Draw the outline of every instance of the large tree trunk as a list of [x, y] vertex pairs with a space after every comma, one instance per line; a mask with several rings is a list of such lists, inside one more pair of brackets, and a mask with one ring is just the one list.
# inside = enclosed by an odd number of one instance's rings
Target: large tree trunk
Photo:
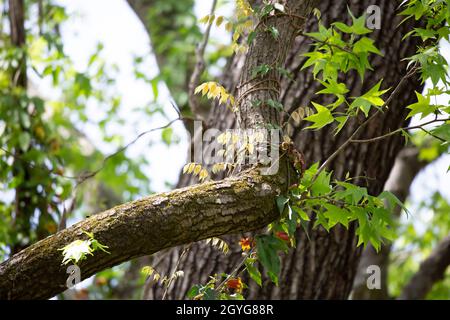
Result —
[[[265, 278], [262, 288], [252, 283], [246, 295], [251, 299], [346, 299], [350, 293], [360, 254], [354, 231], [354, 225], [350, 225], [349, 230], [339, 227], [333, 228], [329, 233], [320, 228], [311, 232], [309, 241], [304, 232], [299, 230], [297, 236], [297, 247], [284, 257], [280, 284], [277, 288]], [[388, 0], [380, 0], [375, 3], [381, 8], [381, 30], [376, 30], [372, 35], [385, 57], [373, 59], [372, 64], [375, 71], [362, 84], [356, 74], [350, 74], [343, 80], [351, 90], [349, 96], [357, 96], [365, 92], [377, 83], [380, 79], [384, 79], [383, 87], [395, 87], [406, 72], [406, 63], [401, 59], [414, 54], [418, 41], [412, 37], [402, 42], [403, 35], [412, 27], [406, 23], [396, 28], [401, 19], [395, 15], [398, 3]], [[402, 146], [402, 137], [394, 136], [388, 139], [370, 144], [357, 144], [348, 146], [329, 166], [337, 179], [343, 178], [348, 171], [353, 177], [366, 176], [368, 179], [358, 179], [358, 183], [367, 186], [370, 193], [375, 195], [381, 192], [398, 152]], [[210, 275], [223, 272], [230, 272], [236, 265], [241, 257], [238, 246], [239, 237], [225, 237], [234, 249], [227, 257], [206, 244], [195, 244], [178, 267], [186, 272], [184, 278], [177, 280], [169, 293], [169, 298], [184, 298], [190, 287], [197, 283], [205, 283]], [[308, 49], [309, 40], [299, 36], [288, 56], [286, 66], [294, 75], [296, 82], [286, 80], [282, 84], [281, 101], [286, 109], [291, 111], [300, 106], [307, 106], [312, 100], [326, 105], [325, 97], [314, 95], [321, 87], [309, 71], [300, 71], [303, 60], [299, 55]], [[300, 127], [289, 127], [288, 132], [295, 142], [296, 146], [304, 153], [308, 165], [318, 161], [323, 163], [348, 137], [360, 123], [361, 119], [357, 119], [350, 122], [340, 134], [335, 136], [331, 127], [316, 131], [302, 131]], [[389, 110], [379, 116], [367, 126], [360, 138], [367, 138], [377, 136], [405, 125], [405, 107], [415, 101], [414, 90], [420, 91], [421, 86], [417, 80], [410, 79], [404, 83], [400, 94], [389, 104]], [[330, 1], [320, 1], [319, 5], [325, 25], [335, 21], [350, 20], [347, 10], [347, 4], [355, 15], [362, 15], [367, 8], [367, 3], [360, 1]], [[214, 107], [210, 112], [208, 127], [214, 127], [222, 130], [235, 126], [235, 118], [222, 108]], [[232, 91], [237, 83], [242, 63], [239, 57], [235, 57], [229, 63], [222, 82]], [[158, 268], [160, 272], [170, 272], [178, 261], [181, 248], [176, 248], [165, 260], [163, 265]], [[162, 288], [154, 287], [149, 298], [161, 298]], [[318, 23], [311, 18], [306, 29], [311, 31]], [[190, 178], [182, 176], [179, 185], [185, 185], [192, 182]]]

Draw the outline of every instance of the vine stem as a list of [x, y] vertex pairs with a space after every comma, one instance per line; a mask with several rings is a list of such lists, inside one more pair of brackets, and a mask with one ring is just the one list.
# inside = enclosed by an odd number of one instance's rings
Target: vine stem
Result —
[[253, 249], [251, 249], [248, 253], [244, 255], [244, 257], [241, 261], [233, 270], [219, 285], [215, 290], [216, 292], [220, 292], [220, 291], [222, 288], [227, 282], [227, 281], [235, 276], [243, 265], [244, 265], [247, 258], [253, 253]]
[[192, 245], [192, 243], [188, 245], [187, 245], [183, 250], [175, 266], [171, 276], [165, 289], [164, 293], [162, 297], [162, 300], [165, 300], [166, 297], [170, 287], [172, 284], [174, 280], [174, 278], [173, 276], [177, 271], [182, 259], [189, 251]]

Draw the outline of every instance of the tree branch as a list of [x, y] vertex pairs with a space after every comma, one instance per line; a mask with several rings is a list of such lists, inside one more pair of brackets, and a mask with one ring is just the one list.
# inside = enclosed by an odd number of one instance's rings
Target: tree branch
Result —
[[102, 270], [109, 268], [136, 257], [152, 254], [163, 249], [226, 234], [254, 231], [265, 226], [277, 218], [278, 214], [275, 203], [275, 198], [285, 185], [285, 173], [273, 176], [262, 176], [255, 170], [245, 172], [242, 176], [193, 186], [166, 193], [161, 193], [115, 207], [102, 213], [95, 215], [28, 247], [0, 265], [0, 299], [46, 299], [66, 290], [67, 268], [61, 264], [63, 258], [60, 249], [75, 240], [85, 237], [83, 231], [92, 232], [101, 243], [108, 246], [110, 254], [99, 252], [80, 263], [81, 277], [85, 279]]
[[[388, 277], [389, 258], [392, 246], [389, 242], [381, 246], [380, 252], [376, 252], [372, 245], [369, 244], [362, 254], [357, 273], [354, 281], [352, 298], [357, 300], [366, 299], [372, 300], [375, 299], [388, 299], [389, 297], [387, 278]], [[415, 147], [406, 147], [398, 154], [395, 163], [385, 184], [384, 189], [394, 194], [401, 202], [405, 202], [409, 194], [410, 187], [417, 175], [429, 162], [420, 160], [418, 156], [420, 151]], [[369, 290], [366, 283], [367, 277], [367, 268], [371, 265], [376, 265], [380, 267], [381, 271], [381, 290]], [[393, 217], [397, 220], [401, 213], [402, 208], [398, 206], [393, 211]]]
[[411, 300], [424, 299], [435, 283], [444, 278], [445, 271], [450, 264], [450, 234], [442, 240], [428, 257], [421, 264], [417, 273], [411, 278], [409, 282], [404, 288], [399, 298], [405, 300]]

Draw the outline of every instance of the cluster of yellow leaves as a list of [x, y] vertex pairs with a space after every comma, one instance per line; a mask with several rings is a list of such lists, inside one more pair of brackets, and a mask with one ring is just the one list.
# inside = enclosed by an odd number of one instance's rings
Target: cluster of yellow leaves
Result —
[[228, 32], [232, 32], [234, 30], [231, 47], [235, 53], [246, 53], [248, 49], [248, 45], [244, 40], [239, 43], [238, 39], [239, 40], [243, 34], [248, 33], [252, 30], [254, 26], [254, 22], [252, 18], [254, 11], [250, 5], [247, 0], [236, 0], [236, 16], [237, 18], [235, 22], [229, 20], [222, 16], [217, 16], [213, 14], [209, 14], [201, 18], [199, 22], [204, 24], [211, 25], [215, 22], [216, 27], [220, 27], [225, 21], [225, 28]]
[[215, 21], [215, 25], [218, 27], [220, 27], [225, 21], [225, 29], [229, 32], [231, 32], [233, 28], [233, 24], [232, 22], [227, 20], [224, 16], [217, 16], [213, 14], [211, 15], [207, 15], [203, 17], [199, 20], [200, 23], [210, 25], [208, 24], [213, 24]]
[[239, 38], [244, 34], [248, 34], [252, 31], [254, 26], [254, 22], [252, 18], [254, 11], [250, 5], [247, 0], [236, 0], [236, 15], [239, 22], [236, 23], [235, 30], [232, 39], [232, 48], [235, 53], [246, 53], [248, 49], [248, 45], [246, 41], [241, 41], [241, 43], [238, 42]]
[[199, 177], [199, 181], [204, 181], [207, 177], [208, 179], [209, 175], [208, 171], [199, 164], [193, 163], [189, 163], [184, 166], [183, 171], [184, 174], [192, 174]]
[[219, 84], [215, 82], [206, 82], [196, 87], [194, 93], [196, 94], [201, 93], [203, 97], [206, 95], [208, 99], [215, 99], [219, 100], [219, 104], [226, 104], [234, 111], [235, 100], [234, 96], [227, 92], [225, 88]]
[[184, 272], [182, 270], [178, 270], [169, 276], [171, 277], [163, 276], [159, 273], [151, 266], [146, 266], [141, 269], [141, 273], [150, 278], [151, 277], [154, 279], [152, 280], [158, 283], [158, 281], [161, 285], [165, 286], [169, 285], [169, 283], [175, 280], [184, 276]]
[[[235, 167], [233, 164], [229, 163], [222, 162], [220, 163], [214, 164], [211, 170], [214, 174], [224, 171], [228, 169], [228, 173], [229, 172]], [[223, 150], [219, 150], [219, 152], [221, 151], [225, 151]]]
[[252, 16], [254, 12], [254, 11], [250, 5], [247, 0], [236, 0], [236, 8], [238, 17], [243, 18], [241, 17], [247, 18]]
[[303, 107], [301, 106], [293, 112], [291, 113], [291, 117], [297, 126], [304, 118], [314, 114], [314, 112], [311, 108], [307, 107]]
[[217, 137], [217, 142], [223, 145], [226, 145], [226, 149], [219, 150], [218, 155], [221, 156], [225, 155], [226, 156], [231, 153], [234, 153], [237, 148], [238, 155], [242, 155], [247, 150], [249, 154], [253, 154], [255, 150], [255, 144], [258, 144], [264, 142], [265, 136], [263, 132], [258, 130], [251, 134], [243, 134], [241, 135], [228, 131], [221, 134]]
[[215, 237], [207, 239], [206, 240], [206, 244], [210, 245], [218, 249], [225, 254], [228, 254], [229, 250], [229, 247], [227, 243], [223, 240], [219, 238]]

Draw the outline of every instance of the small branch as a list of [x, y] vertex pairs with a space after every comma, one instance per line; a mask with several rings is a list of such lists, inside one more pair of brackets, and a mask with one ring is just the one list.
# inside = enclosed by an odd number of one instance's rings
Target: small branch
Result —
[[85, 231], [94, 233], [96, 239], [109, 247], [110, 254], [99, 252], [80, 263], [82, 280], [102, 270], [140, 256], [153, 254], [164, 249], [227, 234], [255, 231], [274, 221], [279, 216], [275, 200], [285, 182], [286, 169], [282, 169], [279, 175], [269, 176], [261, 176], [258, 170], [245, 171], [240, 176], [219, 181], [209, 182], [165, 193], [160, 193], [118, 206], [90, 217], [26, 248], [0, 264], [0, 299], [47, 299], [67, 289], [66, 284], [67, 277], [66, 266], [62, 265], [62, 255], [60, 249], [70, 243], [83, 237]]
[[233, 270], [218, 286], [215, 290], [216, 292], [220, 292], [220, 291], [222, 288], [227, 282], [229, 280], [235, 277], [235, 276], [239, 271], [243, 265], [244, 265], [247, 258], [250, 257], [253, 252], [253, 249], [246, 253], [243, 258], [236, 266]]
[[406, 80], [414, 75], [418, 68], [414, 67], [399, 81], [399, 82], [394, 90], [390, 95], [384, 104], [374, 113], [361, 124], [341, 146], [329, 157], [326, 160], [319, 168], [312, 180], [314, 182], [322, 171], [327, 167], [329, 163], [337, 157], [351, 142], [361, 131], [364, 128], [375, 118], [381, 113], [380, 109], [381, 110], [385, 108], [392, 100], [396, 96], [403, 84]]
[[100, 167], [96, 170], [75, 176], [65, 175], [61, 173], [54, 169], [50, 169], [44, 166], [36, 165], [24, 159], [20, 156], [0, 146], [0, 150], [1, 150], [16, 160], [22, 161], [25, 164], [32, 169], [38, 169], [46, 172], [47, 174], [71, 180], [76, 180], [78, 185], [80, 185], [86, 181], [86, 180], [95, 176], [105, 167], [107, 161], [119, 154], [123, 152], [132, 145], [136, 143], [139, 139], [146, 135], [150, 133], [170, 127], [174, 123], [178, 121], [183, 121], [188, 120], [192, 121], [197, 120], [201, 120], [196, 118], [184, 116], [182, 118], [181, 116], [170, 121], [166, 124], [162, 126], [150, 129], [146, 131], [142, 132], [134, 139], [130, 142], [113, 153], [109, 155], [104, 158]]
[[[205, 71], [205, 66], [204, 55], [206, 47], [207, 46], [213, 21], [210, 21], [208, 24], [204, 34], [204, 37], [202, 42], [196, 51], [196, 64], [190, 79], [188, 87], [189, 93], [189, 104], [192, 112], [200, 117], [201, 115], [199, 103], [198, 99], [195, 95], [195, 89], [199, 82], [201, 75]], [[210, 15], [214, 14], [217, 3], [217, 0], [213, 0], [213, 3], [211, 8]]]
[[192, 243], [191, 243], [184, 248], [177, 262], [171, 275], [170, 276], [168, 283], [166, 287], [163, 295], [162, 300], [165, 300], [170, 287], [174, 280], [173, 276], [178, 270], [180, 263], [184, 257], [189, 251], [192, 245]]
[[437, 122], [443, 122], [450, 121], [450, 117], [445, 119], [435, 119], [419, 125], [407, 127], [400, 128], [396, 130], [386, 134], [372, 138], [366, 139], [354, 139], [350, 140], [350, 143], [369, 143], [379, 141], [401, 132], [401, 131], [405, 131], [409, 130], [418, 129], [425, 131], [426, 133], [443, 142], [446, 142], [446, 140], [441, 138], [434, 134], [424, 128], [425, 125], [431, 124]]
[[433, 251], [420, 265], [418, 272], [411, 278], [409, 282], [404, 288], [399, 298], [403, 300], [424, 299], [435, 283], [443, 279], [446, 270], [450, 263], [450, 234], [442, 240]]

